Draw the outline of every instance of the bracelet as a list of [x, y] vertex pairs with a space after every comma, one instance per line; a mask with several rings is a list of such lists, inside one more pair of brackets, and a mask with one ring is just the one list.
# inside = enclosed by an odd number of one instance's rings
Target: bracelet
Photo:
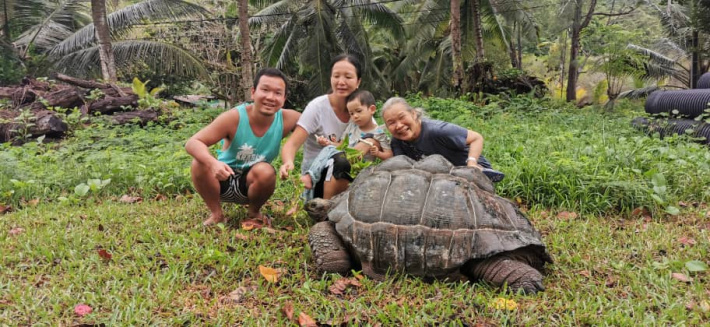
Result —
[[473, 161], [475, 163], [477, 163], [477, 158], [473, 157], [468, 157], [466, 160], [466, 162]]

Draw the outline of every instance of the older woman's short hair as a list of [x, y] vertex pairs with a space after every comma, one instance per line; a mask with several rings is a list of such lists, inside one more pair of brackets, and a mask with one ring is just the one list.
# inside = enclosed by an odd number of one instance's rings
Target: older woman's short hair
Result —
[[417, 107], [412, 107], [404, 98], [398, 97], [391, 97], [383, 104], [381, 114], [383, 118], [385, 113], [395, 105], [400, 105], [404, 107], [407, 112], [414, 113], [414, 115], [417, 120], [421, 120], [422, 117], [425, 117], [424, 109]]

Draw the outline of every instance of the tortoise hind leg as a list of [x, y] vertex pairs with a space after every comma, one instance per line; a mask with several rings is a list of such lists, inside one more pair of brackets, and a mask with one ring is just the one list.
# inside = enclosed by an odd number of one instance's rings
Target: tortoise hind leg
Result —
[[523, 261], [519, 261], [512, 257], [502, 254], [480, 261], [469, 260], [461, 269], [464, 274], [474, 281], [483, 280], [497, 286], [502, 286], [507, 283], [509, 289], [514, 292], [522, 291], [526, 294], [534, 294], [540, 291], [544, 291], [544, 287], [542, 283], [543, 276], [540, 272]]
[[351, 270], [352, 264], [347, 249], [338, 235], [332, 222], [325, 221], [318, 223], [311, 227], [308, 237], [310, 247], [314, 257], [318, 271], [323, 272], [346, 274]]

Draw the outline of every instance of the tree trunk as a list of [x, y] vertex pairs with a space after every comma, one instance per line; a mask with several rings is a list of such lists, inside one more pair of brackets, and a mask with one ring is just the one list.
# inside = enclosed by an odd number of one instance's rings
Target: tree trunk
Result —
[[517, 32], [517, 47], [518, 51], [517, 52], [518, 58], [517, 63], [518, 61], [518, 69], [522, 70], [522, 42], [521, 40], [522, 28], [520, 25]]
[[570, 51], [568, 75], [568, 81], [566, 93], [566, 101], [571, 102], [576, 100], [576, 87], [579, 73], [579, 69], [577, 59], [580, 47], [580, 35], [582, 30], [587, 27], [593, 15], [596, 4], [596, 0], [591, 0], [589, 9], [583, 21], [582, 20], [582, 8], [584, 1], [582, 0], [575, 0], [575, 7], [574, 18], [572, 26], [571, 47]]
[[239, 21], [239, 25], [241, 41], [241, 71], [242, 69], [241, 78], [241, 83], [244, 94], [244, 99], [248, 101], [252, 97], [250, 92], [254, 76], [252, 69], [252, 58], [251, 47], [250, 32], [248, 22], [248, 0], [238, 0]]
[[10, 33], [10, 28], [8, 4], [9, 0], [4, 0], [3, 3], [3, 17], [2, 24], [3, 24], [2, 28], [3, 38], [9, 41], [10, 40], [12, 39]]
[[110, 32], [107, 21], [106, 8], [105, 0], [91, 0], [92, 19], [94, 24], [96, 38], [98, 41], [103, 80], [113, 84], [117, 80], [116, 73], [116, 68], [114, 54], [111, 45], [111, 39]]
[[700, 57], [699, 37], [699, 33], [697, 29], [693, 28], [692, 34], [691, 45], [691, 69], [690, 88], [696, 88], [698, 80], [703, 73], [701, 70]]
[[471, 9], [473, 20], [474, 35], [475, 39], [476, 49], [476, 62], [479, 63], [484, 61], [485, 55], [483, 39], [480, 12], [480, 0], [472, 0], [471, 3]]
[[453, 75], [453, 86], [456, 93], [460, 93], [463, 76], [463, 63], [461, 53], [461, 39], [460, 16], [460, 0], [451, 0], [450, 4], [451, 16], [451, 22], [450, 20], [451, 27], [452, 49]]
[[[512, 68], [518, 68], [518, 58], [515, 44], [514, 43], [512, 35], [511, 36], [509, 40], [509, 45], [508, 47], [511, 64]], [[514, 34], [517, 27], [517, 25], [515, 22], [513, 25], [513, 32]]]

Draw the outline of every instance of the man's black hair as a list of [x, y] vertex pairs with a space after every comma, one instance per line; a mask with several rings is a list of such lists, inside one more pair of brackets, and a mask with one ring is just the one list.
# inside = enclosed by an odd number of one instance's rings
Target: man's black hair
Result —
[[259, 70], [255, 76], [253, 83], [253, 87], [255, 90], [258, 86], [261, 77], [263, 76], [276, 77], [280, 78], [284, 81], [285, 87], [285, 91], [287, 94], [288, 86], [288, 82], [284, 74], [279, 69], [273, 68], [263, 68]]
[[346, 99], [346, 103], [348, 103], [352, 101], [357, 100], [363, 105], [367, 107], [369, 107], [376, 104], [375, 99], [371, 92], [361, 89], [357, 89], [349, 95]]

